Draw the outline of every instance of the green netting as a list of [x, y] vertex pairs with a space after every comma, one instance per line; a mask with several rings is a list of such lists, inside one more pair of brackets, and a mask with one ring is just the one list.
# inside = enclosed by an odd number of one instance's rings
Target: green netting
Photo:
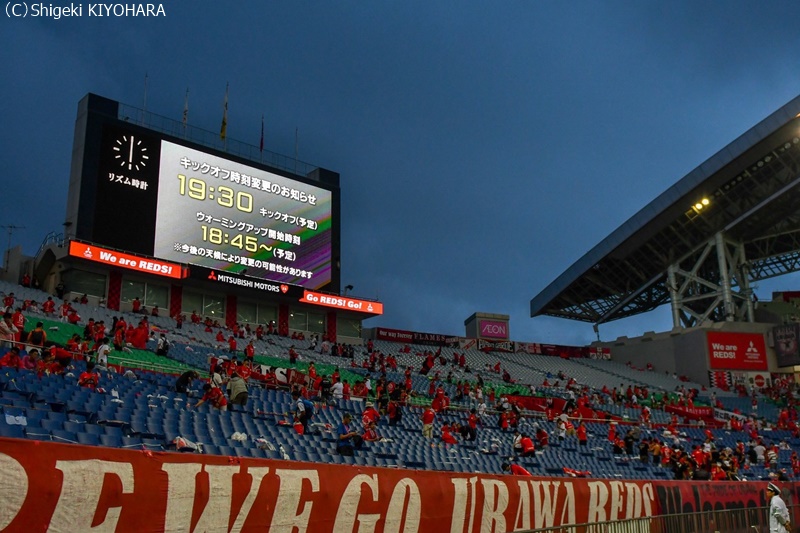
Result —
[[[265, 365], [283, 368], [292, 368], [303, 372], [307, 372], [309, 363], [303, 362], [291, 364], [288, 359], [259, 355], [254, 356], [255, 362]], [[347, 381], [351, 384], [358, 380], [362, 380], [363, 376], [352, 372], [347, 369], [340, 369], [339, 372], [342, 381]], [[331, 375], [337, 367], [334, 365], [322, 363], [314, 363], [318, 374]]]
[[76, 333], [82, 336], [84, 328], [81, 326], [73, 325], [68, 323], [53, 320], [29, 318], [26, 321], [26, 331], [32, 330], [37, 322], [42, 322], [49, 342], [54, 342], [63, 347], [69, 339]]
[[[121, 365], [130, 368], [140, 368], [170, 373], [181, 373], [194, 367], [172, 359], [159, 356], [148, 350], [133, 349], [129, 352], [121, 352], [114, 350], [109, 354], [109, 363]], [[84, 326], [80, 326], [58, 321], [45, 319], [27, 319], [26, 324], [26, 331], [32, 329], [36, 322], [41, 321], [47, 334], [47, 340], [63, 347], [75, 333], [83, 337]]]

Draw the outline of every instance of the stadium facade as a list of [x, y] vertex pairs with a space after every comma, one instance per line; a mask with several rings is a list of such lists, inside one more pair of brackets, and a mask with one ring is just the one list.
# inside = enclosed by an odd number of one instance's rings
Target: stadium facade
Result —
[[234, 323], [273, 324], [281, 335], [301, 330], [351, 342], [360, 340], [361, 320], [382, 313], [382, 303], [342, 294], [340, 275], [340, 174], [246, 144], [89, 93], [78, 104], [69, 187], [63, 233], [48, 236], [34, 257], [22, 257], [18, 249], [9, 254], [6, 277], [17, 282], [26, 274], [43, 289], [70, 299], [87, 295], [91, 304], [102, 304], [113, 310], [130, 311], [135, 300], [151, 313], [155, 306], [161, 315], [175, 316], [196, 313], [230, 326]]

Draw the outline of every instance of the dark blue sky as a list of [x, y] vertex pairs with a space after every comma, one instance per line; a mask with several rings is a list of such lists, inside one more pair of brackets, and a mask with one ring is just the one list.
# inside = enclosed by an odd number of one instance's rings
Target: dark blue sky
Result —
[[[46, 233], [63, 228], [76, 104], [88, 91], [141, 107], [148, 73], [147, 110], [180, 120], [188, 87], [190, 124], [218, 132], [226, 83], [230, 83], [228, 137], [258, 145], [262, 113], [266, 123], [266, 149], [294, 155], [297, 127], [300, 159], [341, 173], [343, 283], [355, 285], [354, 295], [379, 298], [386, 305], [385, 315], [364, 324], [463, 335], [463, 320], [476, 311], [510, 314], [512, 339], [582, 345], [595, 339], [590, 325], [547, 318], [529, 319], [529, 300], [599, 241], [688, 172], [800, 92], [798, 64], [800, 4], [793, 2], [419, 2], [223, 2], [201, 1], [164, 3], [166, 18], [89, 18], [87, 2], [79, 19], [4, 18], [0, 25], [0, 59], [3, 69], [0, 97], [4, 211], [0, 223], [26, 225], [12, 240], [33, 253]], [[668, 308], [600, 327], [603, 339], [671, 328]], [[758, 286], [762, 300], [773, 290], [799, 288], [797, 277], [786, 277]]]

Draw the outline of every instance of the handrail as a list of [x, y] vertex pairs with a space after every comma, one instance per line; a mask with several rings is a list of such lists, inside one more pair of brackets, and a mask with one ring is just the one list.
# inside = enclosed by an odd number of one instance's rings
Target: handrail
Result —
[[[756, 533], [769, 531], [768, 507], [752, 507], [754, 508], [719, 510], [690, 513], [660, 515], [638, 518], [560, 526], [523, 530], [515, 530], [524, 533], [650, 533], [686, 533], [700, 531], [714, 533]], [[795, 505], [788, 505], [790, 517], [796, 516], [799, 507]]]

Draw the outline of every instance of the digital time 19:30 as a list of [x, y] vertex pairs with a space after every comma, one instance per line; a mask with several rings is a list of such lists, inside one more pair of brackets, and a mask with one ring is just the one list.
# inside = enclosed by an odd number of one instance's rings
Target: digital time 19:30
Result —
[[229, 187], [223, 186], [214, 187], [207, 184], [204, 180], [197, 178], [188, 178], [184, 175], [178, 173], [179, 187], [179, 194], [197, 200], [215, 200], [218, 205], [228, 208], [234, 208], [245, 213], [253, 213], [253, 196], [246, 192], [240, 191], [236, 191]]

